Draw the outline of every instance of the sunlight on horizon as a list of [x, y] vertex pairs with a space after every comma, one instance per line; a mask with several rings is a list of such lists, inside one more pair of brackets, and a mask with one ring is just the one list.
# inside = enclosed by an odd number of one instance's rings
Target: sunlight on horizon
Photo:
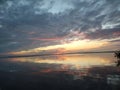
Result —
[[107, 45], [109, 43], [107, 41], [103, 41], [93, 40], [92, 41], [88, 40], [81, 40], [77, 41], [73, 41], [70, 43], [63, 44], [57, 45], [48, 46], [44, 47], [40, 47], [32, 49], [26, 50], [15, 52], [11, 52], [11, 54], [26, 54], [37, 53], [41, 52], [45, 50], [46, 51], [58, 50], [59, 52], [60, 49], [64, 51], [60, 51], [62, 52], [60, 53], [64, 52], [63, 53], [67, 51], [73, 51], [82, 50], [86, 50], [98, 48], [102, 47]]

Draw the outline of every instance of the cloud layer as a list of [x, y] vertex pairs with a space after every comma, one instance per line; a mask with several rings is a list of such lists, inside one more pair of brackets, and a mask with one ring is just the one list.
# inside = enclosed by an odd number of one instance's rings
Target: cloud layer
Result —
[[[105, 39], [109, 41], [115, 39], [113, 38], [120, 38], [120, 0], [69, 0], [7, 0], [0, 2], [0, 51], [1, 53], [11, 51], [15, 51], [31, 49], [39, 47], [55, 45], [72, 42], [72, 41], [83, 40], [87, 39], [92, 40], [96, 39], [99, 40], [103, 40]], [[118, 42], [118, 40], [116, 41], [113, 42]]]

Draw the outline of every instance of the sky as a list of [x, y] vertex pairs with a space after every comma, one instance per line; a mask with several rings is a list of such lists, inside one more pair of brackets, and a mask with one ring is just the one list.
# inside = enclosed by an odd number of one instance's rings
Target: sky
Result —
[[44, 53], [57, 53], [83, 51], [104, 51], [119, 50], [120, 44], [120, 0], [0, 0], [0, 54], [23, 54]]

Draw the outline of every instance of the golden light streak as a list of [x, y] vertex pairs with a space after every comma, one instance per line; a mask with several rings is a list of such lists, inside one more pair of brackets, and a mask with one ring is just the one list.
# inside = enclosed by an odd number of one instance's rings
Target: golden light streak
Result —
[[48, 51], [46, 50], [50, 51], [48, 50], [56, 50], [62, 48], [67, 51], [83, 50], [85, 50], [97, 48], [101, 47], [108, 44], [108, 42], [106, 41], [99, 41], [95, 40], [89, 41], [91, 40], [81, 40], [77, 41], [74, 41], [70, 43], [62, 44], [58, 45], [54, 45], [45, 47], [41, 47], [27, 50], [23, 51], [25, 50], [22, 51], [10, 53], [13, 54], [22, 54], [37, 53], [42, 52], [44, 50]]

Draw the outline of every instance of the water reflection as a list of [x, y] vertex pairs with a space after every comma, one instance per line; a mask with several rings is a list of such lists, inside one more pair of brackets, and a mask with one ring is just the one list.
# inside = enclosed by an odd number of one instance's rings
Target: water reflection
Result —
[[22, 62], [35, 63], [44, 64], [42, 63], [47, 64], [58, 64], [71, 65], [81, 67], [85, 67], [100, 66], [104, 66], [108, 65], [106, 66], [113, 64], [113, 60], [111, 60], [111, 57], [106, 57], [104, 56], [100, 57], [102, 56], [95, 54], [97, 55], [75, 55], [69, 56], [65, 55], [51, 56], [46, 57], [48, 56], [37, 57], [25, 58], [15, 58], [10, 61], [17, 62]]
[[108, 75], [107, 78], [107, 83], [110, 84], [116, 85], [120, 83], [120, 75]]
[[[108, 55], [103, 54], [99, 55], [101, 54], [88, 54], [84, 55], [71, 55], [73, 56], [66, 55], [50, 56], [35, 57], [23, 58], [15, 58], [3, 60], [1, 61], [5, 62], [6, 60], [6, 64], [5, 63], [2, 63], [5, 64], [5, 65], [3, 65], [4, 69], [6, 68], [7, 69], [11, 69], [9, 70], [10, 72], [19, 71], [19, 69], [24, 68], [23, 72], [25, 69], [29, 69], [29, 71], [36, 71], [36, 72], [38, 71], [43, 73], [54, 72], [66, 71], [68, 73], [74, 74], [72, 73], [76, 74], [75, 75], [79, 73], [80, 77], [82, 75], [88, 75], [88, 71], [93, 68], [100, 67], [98, 68], [111, 67], [115, 65], [114, 61], [114, 57], [111, 56], [113, 55], [106, 54]], [[7, 62], [8, 64], [8, 66], [6, 66]], [[10, 66], [11, 65], [13, 66]]]
[[[65, 83], [64, 84], [63, 86], [69, 83], [71, 87], [71, 83], [74, 87], [74, 84], [79, 86], [80, 82], [82, 84], [84, 83], [88, 85], [87, 87], [92, 87], [91, 86], [91, 84], [97, 84], [103, 85], [102, 88], [105, 85], [107, 85], [109, 86], [106, 86], [107, 88], [112, 87], [110, 85], [119, 85], [120, 79], [120, 68], [115, 66], [115, 59], [113, 55], [111, 54], [86, 54], [84, 55], [67, 55], [49, 56], [38, 57], [20, 58], [12, 58], [4, 59], [0, 60], [0, 72], [7, 74], [10, 73], [10, 78], [15, 76], [17, 81], [18, 79], [18, 75], [21, 79], [22, 77], [23, 82], [31, 81], [33, 83], [38, 84], [38, 82], [43, 84], [43, 82], [47, 83], [51, 85], [51, 83], [56, 85], [56, 82], [59, 82], [58, 86], [62, 87], [61, 84], [61, 83]], [[53, 80], [52, 81], [50, 84], [49, 80]], [[77, 83], [78, 81], [79, 79], [79, 83]], [[86, 88], [86, 86], [82, 88]], [[8, 79], [8, 76], [5, 77], [5, 78], [7, 77]], [[27, 80], [25, 79], [28, 78]], [[12, 76], [11, 75], [12, 72]], [[4, 75], [2, 76], [4, 77]], [[1, 81], [1, 77], [0, 79]], [[80, 86], [79, 88], [81, 88]]]

